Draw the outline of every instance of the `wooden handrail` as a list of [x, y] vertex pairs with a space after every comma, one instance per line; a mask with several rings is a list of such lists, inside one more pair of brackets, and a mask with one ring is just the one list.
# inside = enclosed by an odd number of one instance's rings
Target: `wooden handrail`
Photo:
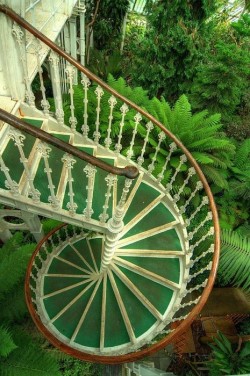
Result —
[[121, 168], [112, 166], [105, 162], [83, 151], [78, 150], [75, 146], [69, 144], [53, 136], [42, 130], [38, 129], [4, 110], [0, 109], [0, 119], [9, 124], [15, 128], [21, 131], [29, 134], [37, 138], [66, 152], [95, 166], [115, 175], [124, 176], [130, 179], [134, 179], [140, 174], [137, 168], [131, 165]]

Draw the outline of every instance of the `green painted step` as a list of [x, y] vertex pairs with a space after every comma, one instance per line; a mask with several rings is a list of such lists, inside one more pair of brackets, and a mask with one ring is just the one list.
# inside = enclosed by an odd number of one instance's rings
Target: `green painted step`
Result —
[[[107, 273], [99, 273], [103, 245], [103, 236], [93, 235], [88, 238], [84, 235], [72, 238], [69, 244], [63, 246], [53, 253], [47, 261], [42, 280], [42, 293], [41, 304], [45, 316], [48, 320], [50, 330], [55, 333], [61, 333], [61, 340], [82, 351], [99, 352], [126, 348], [141, 340], [146, 333], [150, 333], [157, 325], [160, 316], [165, 317], [172, 305], [174, 294], [179, 288], [181, 269], [181, 257], [167, 256], [161, 256], [149, 257], [143, 253], [145, 249], [141, 248], [141, 256], [134, 256], [132, 250], [125, 255], [120, 255], [114, 258], [112, 264]], [[158, 283], [147, 276], [149, 272], [164, 279], [167, 283]], [[146, 298], [158, 313], [157, 316], [144, 306]], [[178, 237], [175, 232], [172, 237]], [[135, 248], [133, 243], [130, 248]], [[140, 291], [140, 297], [136, 291]]]

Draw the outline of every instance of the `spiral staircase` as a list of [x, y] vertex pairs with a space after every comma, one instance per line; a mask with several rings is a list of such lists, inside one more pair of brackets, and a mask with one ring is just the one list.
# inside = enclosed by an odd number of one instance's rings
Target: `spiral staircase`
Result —
[[[176, 137], [148, 113], [112, 89], [10, 9], [0, 5], [0, 11], [13, 20], [13, 33], [19, 46], [24, 43], [23, 32], [32, 41], [30, 54], [36, 57], [42, 99], [40, 110], [35, 105], [30, 80], [25, 79], [26, 102], [10, 100], [11, 105], [0, 112], [1, 123], [0, 128], [0, 202], [47, 217], [55, 218], [64, 223], [49, 233], [38, 245], [32, 257], [27, 271], [25, 289], [27, 303], [30, 313], [36, 325], [52, 344], [75, 357], [95, 362], [112, 363], [130, 362], [148, 355], [174, 341], [188, 327], [204, 305], [213, 285], [218, 261], [219, 245], [219, 233], [216, 209], [208, 184], [195, 160]], [[49, 58], [55, 79], [54, 96], [55, 111], [51, 113], [46, 93], [39, 50], [44, 43], [51, 51]], [[62, 103], [59, 99], [60, 78], [59, 69], [62, 65], [65, 69], [64, 75], [67, 79], [70, 108], [69, 126], [65, 125]], [[77, 124], [74, 102], [74, 76], [80, 77], [83, 93], [81, 132]], [[101, 123], [102, 112], [107, 113], [107, 125], [104, 130]], [[95, 88], [95, 98], [90, 103], [89, 96], [91, 87]], [[133, 124], [127, 122], [128, 114], [133, 114]], [[113, 131], [113, 122], [118, 123], [118, 131]], [[21, 64], [28, 65], [30, 61], [22, 59]], [[130, 124], [132, 131], [125, 131]]]

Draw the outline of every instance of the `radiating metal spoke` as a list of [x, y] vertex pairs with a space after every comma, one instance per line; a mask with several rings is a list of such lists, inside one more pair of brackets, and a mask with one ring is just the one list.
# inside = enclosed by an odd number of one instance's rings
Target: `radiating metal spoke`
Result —
[[137, 242], [142, 240], [169, 230], [173, 229], [179, 222], [177, 220], [151, 229], [137, 234], [127, 238], [123, 239], [118, 242], [118, 247], [123, 247], [132, 243]]
[[91, 305], [102, 280], [102, 276], [98, 281], [90, 298], [79, 321], [77, 326], [71, 338], [70, 342], [73, 342], [75, 339], [85, 319]]
[[82, 268], [75, 264], [59, 256], [55, 256], [55, 258], [75, 268], [84, 272], [85, 273], [90, 274], [91, 272], [83, 268]]
[[95, 258], [93, 254], [93, 252], [89, 239], [86, 239], [89, 250], [91, 257], [92, 260], [94, 265], [95, 271], [98, 272], [98, 270]]
[[136, 297], [146, 308], [149, 311], [159, 320], [161, 321], [163, 320], [163, 316], [146, 297], [126, 276], [116, 265], [112, 263], [111, 267], [112, 269], [115, 273], [121, 280], [130, 290]]
[[102, 351], [104, 348], [105, 334], [105, 330], [106, 312], [106, 302], [107, 284], [107, 275], [108, 274], [104, 273], [103, 280], [103, 285], [102, 302], [101, 321], [100, 340], [100, 350]]
[[125, 326], [129, 336], [130, 340], [133, 344], [136, 342], [136, 338], [129, 318], [125, 307], [114, 278], [112, 273], [110, 269], [106, 272], [108, 272], [109, 279], [113, 290], [122, 315]]
[[84, 295], [87, 290], [97, 281], [93, 281], [82, 291], [73, 299], [58, 313], [48, 322], [48, 324], [52, 323], [57, 320], [60, 316], [68, 310], [76, 301], [80, 299], [82, 295]]
[[73, 244], [70, 244], [71, 247], [79, 257], [88, 267], [92, 272], [96, 272], [94, 270], [86, 260], [80, 253]]
[[117, 249], [115, 253], [116, 256], [122, 256], [141, 257], [148, 257], [161, 258], [165, 258], [180, 257], [185, 256], [185, 253], [181, 251], [167, 250], [163, 250], [135, 249]]
[[114, 257], [113, 260], [117, 266], [118, 265], [119, 265], [129, 270], [146, 278], [162, 285], [170, 288], [174, 290], [180, 289], [180, 285], [161, 276], [156, 274], [155, 273], [148, 270], [132, 263], [119, 257]]
[[82, 285], [87, 283], [91, 281], [91, 279], [87, 279], [89, 280], [85, 280], [69, 286], [55, 291], [51, 293], [41, 296], [41, 298], [45, 299], [56, 295], [64, 292], [74, 288]]

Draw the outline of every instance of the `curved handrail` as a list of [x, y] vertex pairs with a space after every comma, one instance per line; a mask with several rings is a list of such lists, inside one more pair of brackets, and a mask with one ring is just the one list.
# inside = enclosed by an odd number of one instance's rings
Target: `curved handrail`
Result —
[[139, 171], [135, 166], [129, 165], [123, 168], [112, 166], [105, 162], [83, 151], [78, 150], [77, 148], [53, 136], [42, 130], [35, 128], [13, 115], [9, 113], [4, 110], [0, 109], [0, 119], [14, 127], [19, 130], [29, 134], [72, 155], [108, 172], [117, 175], [126, 177], [130, 179], [135, 179], [139, 175]]
[[[196, 306], [191, 311], [187, 318], [172, 332], [167, 336], [149, 348], [141, 350], [135, 353], [123, 355], [117, 357], [97, 357], [100, 362], [107, 362], [107, 358], [108, 358], [110, 364], [120, 362], [120, 363], [139, 359], [143, 356], [147, 356], [156, 351], [159, 350], [175, 339], [190, 326], [192, 322], [199, 313], [205, 304], [212, 289], [215, 279], [219, 261], [220, 243], [220, 232], [218, 214], [211, 190], [205, 177], [198, 164], [190, 153], [178, 138], [174, 135], [159, 121], [147, 112], [112, 88], [98, 77], [91, 72], [59, 47], [12, 10], [4, 5], [0, 5], [0, 12], [4, 13], [10, 17], [20, 25], [39, 39], [89, 78], [94, 81], [111, 94], [125, 103], [152, 122], [155, 125], [163, 131], [167, 136], [171, 138], [187, 157], [190, 162], [195, 169], [198, 176], [203, 185], [204, 189], [209, 200], [211, 212], [212, 212], [214, 228], [214, 251], [212, 267], [207, 284], [203, 291], [200, 299]], [[77, 350], [70, 354], [76, 356]], [[55, 343], [54, 344], [59, 347], [63, 346]], [[91, 357], [93, 362], [94, 357]]]

